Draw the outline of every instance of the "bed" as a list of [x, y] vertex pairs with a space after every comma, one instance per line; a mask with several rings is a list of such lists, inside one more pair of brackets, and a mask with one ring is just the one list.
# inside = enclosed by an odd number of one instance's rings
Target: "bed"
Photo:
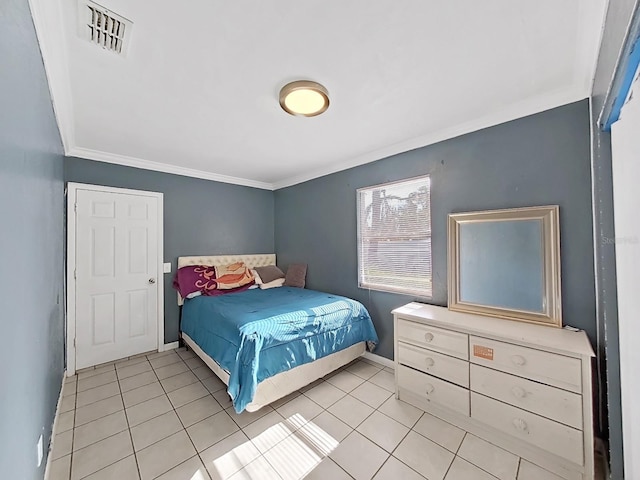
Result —
[[[328, 374], [362, 355], [368, 342], [377, 343], [377, 337], [368, 313], [360, 303], [347, 298], [316, 291], [291, 287], [281, 287], [268, 290], [254, 289], [217, 297], [197, 297], [184, 302], [178, 293], [178, 302], [182, 307], [180, 333], [183, 342], [199, 356], [226, 385], [237, 412], [245, 410], [252, 412], [283, 397]], [[219, 266], [241, 261], [251, 268], [276, 264], [275, 254], [261, 255], [212, 256], [204, 257], [178, 257], [178, 268], [193, 265]]]

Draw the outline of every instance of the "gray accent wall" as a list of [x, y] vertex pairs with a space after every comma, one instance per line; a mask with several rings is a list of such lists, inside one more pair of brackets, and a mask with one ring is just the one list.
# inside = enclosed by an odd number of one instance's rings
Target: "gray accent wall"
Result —
[[177, 256], [197, 255], [274, 253], [274, 198], [272, 191], [176, 175], [75, 158], [66, 158], [64, 164], [64, 175], [65, 181], [149, 191], [162, 192], [164, 197], [164, 261], [172, 263], [172, 274], [164, 274], [165, 310], [165, 342], [169, 343], [178, 340], [179, 310], [172, 282], [177, 266]]
[[624, 478], [620, 377], [620, 363], [618, 329], [617, 295], [614, 232], [611, 137], [610, 133], [601, 131], [599, 120], [602, 111], [615, 100], [609, 96], [609, 89], [613, 81], [619, 56], [623, 48], [634, 13], [639, 7], [639, 0], [620, 0], [609, 3], [592, 91], [591, 106], [592, 142], [591, 146], [593, 179], [594, 230], [598, 339], [597, 346], [600, 393], [598, 417], [602, 426], [602, 436], [609, 441], [609, 454], [611, 478], [616, 480]]
[[[3, 0], [0, 9], [0, 214], [3, 223], [0, 229], [0, 301], [2, 308], [0, 319], [4, 335], [0, 356], [0, 477], [8, 479], [33, 480], [43, 478], [52, 426], [63, 375], [63, 223], [63, 167], [62, 146], [54, 115], [46, 77], [27, 0]], [[37, 466], [37, 443], [41, 434], [43, 438], [44, 456], [41, 466]]]
[[279, 263], [283, 268], [292, 262], [308, 262], [307, 286], [348, 296], [362, 301], [372, 315], [380, 340], [377, 353], [388, 358], [393, 357], [393, 330], [391, 310], [417, 298], [411, 296], [358, 289], [356, 229], [356, 189], [426, 174], [431, 175], [433, 298], [424, 301], [443, 306], [447, 304], [447, 214], [455, 212], [555, 204], [560, 205], [563, 313], [564, 323], [586, 330], [593, 342], [596, 336], [591, 195], [589, 102], [585, 100], [500, 125], [275, 191], [276, 249]]

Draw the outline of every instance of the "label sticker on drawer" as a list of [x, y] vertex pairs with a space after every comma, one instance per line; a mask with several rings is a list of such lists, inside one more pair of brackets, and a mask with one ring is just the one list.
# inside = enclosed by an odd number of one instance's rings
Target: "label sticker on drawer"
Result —
[[493, 360], [494, 356], [494, 352], [493, 348], [483, 346], [479, 345], [473, 345], [473, 355], [476, 357], [482, 358], [488, 360]]

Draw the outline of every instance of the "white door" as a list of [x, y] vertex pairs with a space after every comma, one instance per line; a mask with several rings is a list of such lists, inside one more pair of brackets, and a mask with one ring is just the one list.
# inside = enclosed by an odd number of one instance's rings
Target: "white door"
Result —
[[148, 351], [158, 349], [158, 291], [160, 282], [158, 259], [159, 242], [158, 237], [158, 198], [153, 196], [107, 192], [79, 189], [76, 195], [76, 235], [75, 250], [76, 272], [75, 290], [76, 308], [76, 370]]
[[[640, 363], [640, 350], [637, 345], [640, 334], [640, 297], [638, 290], [640, 283], [640, 98], [634, 98], [624, 107], [620, 120], [612, 126], [612, 140], [615, 238], [620, 358], [623, 442], [625, 471], [625, 479], [640, 479], [640, 459], [636, 456], [640, 449], [640, 409], [636, 406], [640, 395], [640, 376], [637, 370]], [[636, 89], [636, 96], [640, 97], [640, 85]]]

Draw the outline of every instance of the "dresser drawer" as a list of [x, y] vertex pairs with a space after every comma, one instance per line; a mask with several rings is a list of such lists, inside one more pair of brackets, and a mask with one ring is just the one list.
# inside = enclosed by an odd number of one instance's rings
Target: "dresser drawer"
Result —
[[421, 348], [400, 342], [398, 344], [398, 360], [399, 362], [435, 376], [457, 384], [464, 387], [469, 388], [469, 362], [438, 353], [425, 348]]
[[411, 392], [430, 403], [436, 404], [441, 407], [450, 409], [469, 417], [469, 391], [460, 387], [424, 373], [419, 372], [399, 364], [397, 373], [399, 386]]
[[429, 348], [429, 349], [466, 360], [469, 360], [468, 343], [468, 335], [410, 321], [402, 319], [398, 319], [397, 324], [397, 338], [399, 341]]
[[512, 436], [579, 465], [583, 465], [584, 459], [582, 432], [572, 428], [534, 414], [475, 393], [471, 392], [471, 417]]
[[471, 364], [471, 387], [473, 391], [562, 423], [577, 429], [582, 430], [583, 421], [582, 416], [582, 397], [577, 394], [490, 369], [477, 365]]
[[471, 336], [470, 341], [471, 362], [506, 372], [575, 392], [580, 393], [582, 389], [581, 374], [581, 363], [579, 359], [542, 351], [534, 349]]

